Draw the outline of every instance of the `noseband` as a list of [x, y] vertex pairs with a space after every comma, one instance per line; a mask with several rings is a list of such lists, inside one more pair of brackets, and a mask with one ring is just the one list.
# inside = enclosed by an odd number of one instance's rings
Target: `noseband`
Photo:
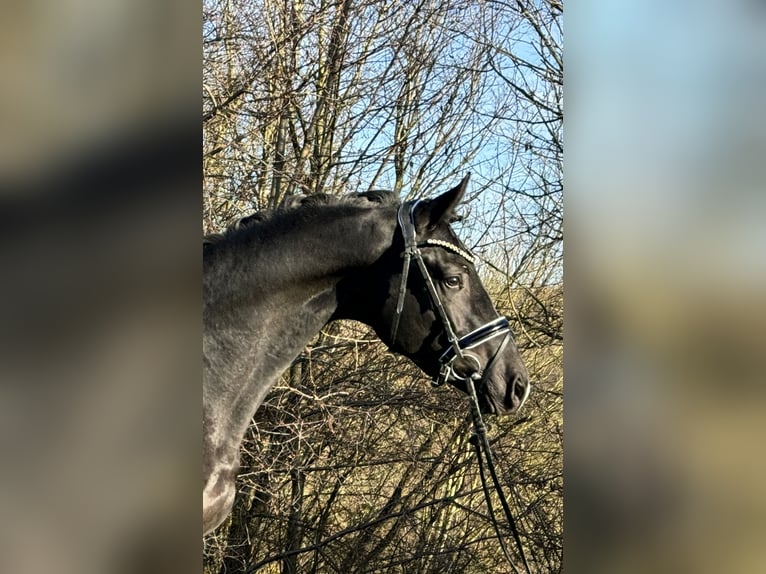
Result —
[[[481, 380], [481, 384], [485, 382], [496, 359], [507, 345], [511, 337], [511, 333], [508, 320], [504, 317], [497, 317], [458, 339], [452, 323], [438, 294], [423, 258], [421, 249], [428, 247], [439, 247], [457, 254], [473, 265], [474, 257], [464, 249], [448, 241], [429, 239], [418, 242], [415, 229], [414, 214], [418, 201], [405, 202], [399, 208], [397, 218], [404, 240], [405, 247], [402, 256], [404, 260], [402, 275], [391, 335], [391, 344], [395, 342], [400, 319], [403, 309], [411, 260], [415, 259], [425, 282], [432, 305], [440, 317], [449, 343], [439, 358], [440, 372], [433, 384], [438, 386], [450, 381], [465, 381], [468, 377], [460, 376], [453, 368], [456, 359], [465, 360], [469, 359], [476, 364], [477, 370], [469, 378]], [[488, 363], [483, 366], [478, 356], [470, 351], [498, 336], [504, 336]]]

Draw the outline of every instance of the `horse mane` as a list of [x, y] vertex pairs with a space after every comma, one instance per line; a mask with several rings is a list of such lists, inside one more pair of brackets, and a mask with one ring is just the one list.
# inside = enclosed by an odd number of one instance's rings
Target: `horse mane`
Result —
[[360, 192], [340, 196], [323, 193], [292, 195], [285, 197], [276, 208], [257, 211], [237, 219], [226, 227], [222, 232], [208, 234], [203, 237], [203, 249], [211, 245], [217, 244], [235, 237], [245, 230], [269, 221], [278, 215], [299, 210], [310, 210], [332, 205], [352, 205], [364, 207], [372, 207], [398, 205], [400, 200], [394, 192], [386, 190], [373, 190], [366, 192]]

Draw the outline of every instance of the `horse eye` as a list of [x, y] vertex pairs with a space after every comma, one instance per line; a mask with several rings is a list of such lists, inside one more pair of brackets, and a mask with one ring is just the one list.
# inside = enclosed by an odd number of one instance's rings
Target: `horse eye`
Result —
[[457, 288], [461, 286], [462, 282], [460, 276], [450, 276], [444, 279], [445, 285], [449, 288]]

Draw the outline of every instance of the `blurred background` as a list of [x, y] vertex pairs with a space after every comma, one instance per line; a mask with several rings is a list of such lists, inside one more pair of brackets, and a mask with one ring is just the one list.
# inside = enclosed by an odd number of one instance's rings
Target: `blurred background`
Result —
[[201, 213], [199, 99], [201, 10], [177, 3], [48, 1], [7, 3], [0, 26], [2, 85], [0, 106], [0, 418], [0, 571], [81, 573], [194, 571], [199, 566], [200, 362], [199, 218]]
[[760, 572], [766, 562], [761, 542], [766, 530], [765, 461], [760, 452], [765, 420], [763, 360], [766, 319], [766, 260], [763, 256], [766, 222], [766, 117], [760, 112], [766, 93], [766, 5], [754, 2], [585, 2], [574, 2], [566, 7], [565, 127], [566, 284], [565, 533], [568, 570], [580, 572]]
[[[221, 101], [218, 92], [201, 87], [205, 5], [112, 1], [102, 2], [11, 2], [0, 25], [3, 89], [0, 98], [0, 234], [0, 429], [0, 570], [10, 572], [200, 572], [199, 501], [199, 232], [224, 224], [202, 200], [202, 121]], [[764, 327], [764, 115], [760, 113], [766, 90], [765, 5], [753, 1], [602, 2], [586, 0], [565, 5], [564, 126], [565, 290], [564, 541], [568, 572], [757, 572], [762, 570], [766, 501], [762, 448]], [[558, 10], [554, 2], [492, 2], [502, 19]], [[445, 171], [423, 170], [421, 192], [464, 169], [457, 161]], [[397, 187], [398, 178], [393, 155], [390, 171], [380, 174], [380, 187]], [[515, 54], [529, 61], [547, 49], [536, 41]], [[473, 29], [457, 14], [441, 30]], [[238, 203], [225, 216], [261, 206]], [[536, 85], [512, 95], [540, 93]], [[484, 157], [502, 157], [481, 146]], [[460, 133], [481, 133], [479, 124]]]

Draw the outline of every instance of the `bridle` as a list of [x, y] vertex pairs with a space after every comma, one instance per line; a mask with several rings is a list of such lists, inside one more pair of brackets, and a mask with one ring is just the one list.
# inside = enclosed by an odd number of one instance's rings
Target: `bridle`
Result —
[[[474, 257], [468, 251], [453, 243], [444, 240], [428, 239], [418, 242], [414, 219], [414, 213], [419, 200], [403, 203], [398, 210], [397, 218], [404, 240], [403, 269], [391, 334], [391, 345], [395, 342], [401, 315], [403, 310], [407, 284], [412, 259], [415, 259], [426, 285], [432, 305], [440, 318], [448, 340], [448, 345], [439, 357], [440, 370], [438, 377], [432, 382], [436, 387], [450, 381], [465, 381], [468, 377], [459, 375], [453, 367], [457, 359], [474, 361], [477, 370], [470, 377], [481, 379], [480, 387], [485, 384], [495, 360], [500, 356], [512, 337], [508, 320], [501, 315], [458, 339], [448, 314], [436, 290], [432, 278], [424, 261], [421, 249], [431, 247], [442, 248], [457, 254], [473, 265]], [[504, 337], [487, 364], [483, 366], [478, 356], [470, 351], [499, 336]]]
[[[530, 570], [516, 524], [496, 473], [485, 424], [481, 415], [476, 388], [482, 389], [486, 385], [494, 362], [502, 353], [512, 338], [509, 322], [505, 317], [500, 316], [459, 338], [455, 333], [452, 322], [439, 296], [423, 258], [421, 248], [439, 247], [457, 254], [473, 265], [474, 256], [459, 246], [444, 240], [428, 239], [418, 242], [414, 219], [414, 213], [419, 200], [402, 203], [397, 214], [398, 224], [404, 238], [403, 269], [391, 334], [391, 345], [395, 342], [403, 307], [411, 262], [414, 258], [425, 282], [432, 305], [440, 317], [448, 340], [448, 345], [439, 357], [440, 371], [433, 383], [435, 387], [450, 381], [465, 381], [470, 400], [470, 408], [474, 426], [474, 434], [470, 441], [476, 451], [484, 494], [503, 553], [515, 572], [520, 574], [519, 570], [509, 553], [496, 520], [482, 462], [482, 449], [486, 458], [489, 471], [518, 549], [526, 573]], [[484, 368], [478, 356], [470, 351], [499, 336], [503, 338]], [[478, 370], [466, 376], [462, 376], [455, 371], [454, 364], [457, 359], [474, 361]]]

